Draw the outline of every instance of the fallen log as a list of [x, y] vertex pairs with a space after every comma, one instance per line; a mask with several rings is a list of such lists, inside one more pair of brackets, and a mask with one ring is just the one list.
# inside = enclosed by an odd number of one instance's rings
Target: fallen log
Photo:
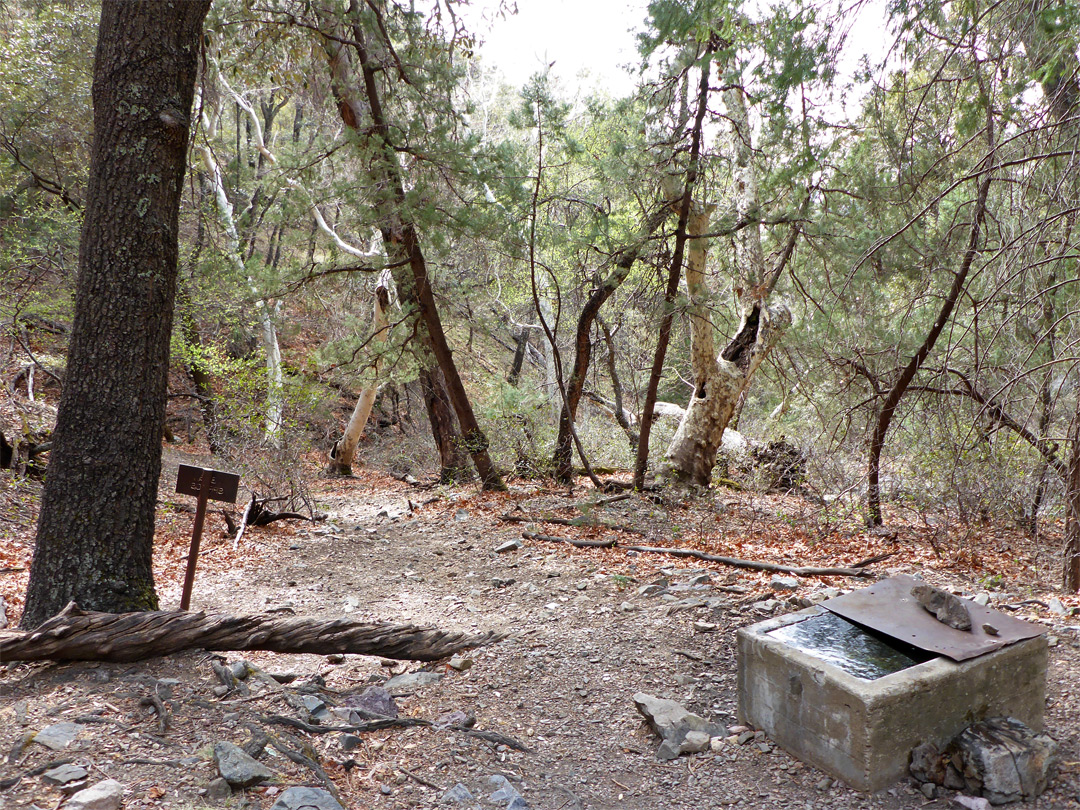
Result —
[[285, 618], [262, 614], [238, 616], [200, 612], [138, 612], [119, 614], [83, 611], [73, 602], [62, 611], [31, 632], [0, 631], [0, 662], [40, 660], [92, 660], [127, 662], [171, 654], [188, 648], [221, 651], [262, 650], [282, 653], [341, 654], [347, 653], [377, 656], [391, 659], [429, 661], [442, 659], [466, 649], [493, 643], [504, 637], [498, 633], [469, 634], [403, 624], [355, 621], [346, 619]]
[[[604, 540], [578, 540], [523, 531], [523, 538], [563, 543], [578, 547], [591, 547], [614, 548], [641, 553], [654, 553], [718, 563], [732, 567], [805, 577], [816, 576], [841, 576], [862, 578], [876, 576], [866, 568], [848, 567], [803, 567], [789, 566], [762, 561], [747, 560], [711, 554], [693, 549], [626, 545], [619, 543], [616, 539]], [[878, 560], [871, 558], [856, 565], [867, 565]]]

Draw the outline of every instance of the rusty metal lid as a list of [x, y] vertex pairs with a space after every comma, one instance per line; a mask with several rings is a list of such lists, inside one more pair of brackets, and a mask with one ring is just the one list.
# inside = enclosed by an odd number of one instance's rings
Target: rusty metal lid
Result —
[[[1048, 628], [1012, 617], [999, 611], [964, 600], [972, 621], [972, 630], [957, 630], [943, 623], [922, 607], [911, 593], [912, 588], [927, 583], [910, 576], [902, 575], [880, 581], [868, 587], [822, 602], [820, 606], [848, 620], [920, 649], [947, 657], [955, 661], [963, 661], [980, 656], [1021, 640], [1035, 637], [1046, 632]], [[988, 634], [983, 628], [987, 623], [998, 631], [997, 635]]]

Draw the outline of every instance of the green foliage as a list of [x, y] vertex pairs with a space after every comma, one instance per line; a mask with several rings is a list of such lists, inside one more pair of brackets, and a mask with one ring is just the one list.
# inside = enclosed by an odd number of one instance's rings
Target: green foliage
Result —
[[[545, 73], [510, 89], [472, 57], [473, 40], [450, 20], [397, 3], [358, 4], [357, 23], [370, 44], [390, 128], [387, 136], [406, 180], [402, 216], [417, 223], [444, 321], [498, 458], [530, 474], [545, 474], [555, 432], [555, 402], [540, 382], [544, 369], [527, 363], [519, 388], [503, 383], [516, 327], [538, 325], [533, 284], [568, 371], [576, 320], [584, 303], [628, 248], [640, 246], [638, 259], [603, 311], [628, 409], [640, 409], [673, 245], [670, 221], [646, 240], [643, 227], [660, 203], [662, 182], [686, 176], [692, 98], [709, 45], [712, 81], [696, 201], [717, 204], [716, 231], [736, 225], [730, 135], [717, 88], [740, 84], [749, 100], [762, 219], [766, 263], [778, 261], [797, 226], [794, 253], [778, 286], [798, 320], [744, 399], [741, 428], [759, 439], [784, 434], [811, 450], [842, 491], [863, 474], [866, 433], [887, 387], [930, 329], [966, 247], [977, 182], [987, 156], [986, 121], [995, 123], [997, 165], [971, 282], [940, 345], [902, 403], [887, 454], [901, 494], [914, 504], [977, 515], [985, 508], [1025, 513], [1041, 474], [1042, 457], [967, 396], [963, 378], [1040, 436], [1066, 438], [1078, 397], [1070, 376], [1076, 352], [1078, 170], [1068, 126], [1053, 123], [1040, 96], [1075, 74], [1080, 7], [1074, 0], [1031, 6], [893, 0], [888, 9], [896, 46], [883, 64], [870, 64], [847, 86], [837, 67], [850, 18], [807, 0], [766, 7], [727, 0], [655, 0], [639, 41], [644, 66], [641, 91], [630, 98], [576, 97]], [[381, 350], [384, 380], [406, 386], [418, 376], [412, 313], [392, 306], [393, 331], [381, 349], [371, 339], [371, 286], [386, 257], [357, 257], [314, 226], [313, 205], [342, 241], [378, 255], [390, 193], [371, 170], [384, 143], [342, 126], [310, 5], [274, 1], [216, 3], [207, 24], [208, 44], [222, 79], [256, 110], [274, 160], [259, 152], [248, 120], [209, 69], [199, 97], [206, 120], [192, 137], [217, 161], [240, 243], [230, 247], [207, 171], [196, 153], [182, 213], [182, 315], [197, 334], [174, 334], [174, 362], [210, 372], [221, 425], [233, 450], [263, 452], [264, 359], [255, 350], [255, 301], [282, 302], [278, 325], [286, 359], [287, 452], [298, 453], [306, 438], [326, 444], [337, 428], [325, 384], [352, 390], [375, 381], [370, 368]], [[68, 319], [92, 120], [89, 83], [97, 9], [91, 4], [13, 3], [0, 14], [0, 321], [35, 315], [60, 322]], [[736, 329], [733, 235], [711, 241], [708, 274], [719, 344]], [[628, 464], [628, 444], [608, 416], [583, 406], [578, 432], [597, 463]], [[686, 402], [689, 347], [681, 294], [661, 399]], [[588, 389], [612, 400], [603, 333], [596, 331]], [[412, 466], [420, 451], [401, 443], [395, 465]], [[664, 422], [653, 442], [660, 453], [674, 426]]]

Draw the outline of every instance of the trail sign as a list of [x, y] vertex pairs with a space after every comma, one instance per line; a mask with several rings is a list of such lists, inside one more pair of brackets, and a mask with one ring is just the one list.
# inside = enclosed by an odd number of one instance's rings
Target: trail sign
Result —
[[202, 491], [202, 478], [205, 472], [210, 472], [210, 478], [206, 492], [209, 499], [231, 503], [235, 503], [240, 479], [239, 475], [215, 470], [205, 470], [201, 468], [180, 464], [178, 472], [176, 488], [177, 493], [199, 496]]
[[207, 501], [211, 499], [235, 504], [240, 478], [238, 474], [200, 468], [181, 464], [178, 471], [176, 493], [197, 496], [197, 505], [192, 540], [188, 557], [180, 608], [186, 611], [189, 607], [201, 537], [205, 516]]

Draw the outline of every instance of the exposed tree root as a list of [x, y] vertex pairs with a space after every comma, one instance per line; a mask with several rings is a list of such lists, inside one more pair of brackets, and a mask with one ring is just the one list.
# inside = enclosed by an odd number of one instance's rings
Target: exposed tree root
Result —
[[492, 632], [476, 635], [408, 625], [352, 621], [348, 619], [322, 620], [261, 615], [235, 616], [197, 612], [139, 612], [117, 614], [82, 611], [72, 602], [61, 612], [31, 632], [0, 631], [0, 661], [27, 660], [100, 660], [126, 662], [175, 653], [187, 649], [228, 650], [267, 650], [275, 652], [324, 654], [347, 653], [380, 656], [393, 659], [432, 661], [500, 640], [502, 635]]

